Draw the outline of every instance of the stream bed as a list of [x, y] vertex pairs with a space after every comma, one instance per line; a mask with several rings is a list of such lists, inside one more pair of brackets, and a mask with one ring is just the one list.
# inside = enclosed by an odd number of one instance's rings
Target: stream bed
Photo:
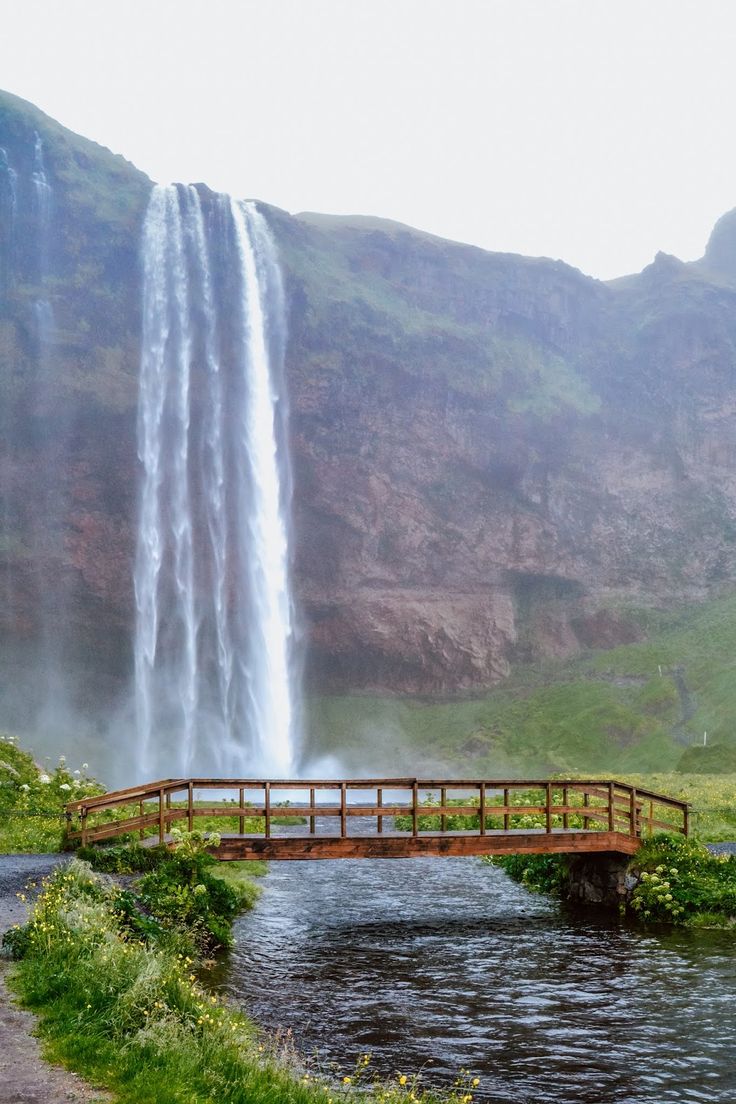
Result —
[[611, 919], [573, 914], [551, 899], [531, 894], [499, 870], [472, 858], [272, 862], [258, 905], [235, 924], [236, 947], [218, 968], [216, 982], [264, 1027], [290, 1031], [299, 1050], [327, 1070], [333, 1064], [349, 1075], [360, 1054], [371, 1053], [371, 1068], [386, 1076], [421, 1071], [426, 1081], [448, 1085], [462, 1068], [481, 1078], [474, 1100], [520, 1104], [672, 1104], [690, 1101], [729, 1104], [736, 1102], [736, 941], [728, 932], [640, 931]]

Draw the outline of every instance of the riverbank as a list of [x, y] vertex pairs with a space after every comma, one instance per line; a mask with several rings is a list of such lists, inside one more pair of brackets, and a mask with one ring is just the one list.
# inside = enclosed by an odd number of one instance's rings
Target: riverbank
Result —
[[[6, 982], [11, 964], [0, 959], [0, 1103], [5, 1104], [45, 1104], [62, 1100], [72, 1104], [106, 1104], [110, 1099], [109, 1095], [83, 1082], [77, 1074], [45, 1060], [41, 1044], [36, 1034], [37, 1020], [31, 1012], [20, 1008]], [[26, 923], [35, 887], [65, 860], [61, 855], [16, 855], [0, 856], [0, 937], [14, 925]]]
[[[667, 924], [695, 928], [713, 928], [732, 929], [736, 927], [736, 846], [729, 843], [707, 845], [680, 835], [661, 833], [646, 840], [630, 860], [617, 902], [621, 913], [643, 924]], [[506, 857], [490, 857], [482, 861], [500, 867], [514, 879], [533, 891], [552, 894], [565, 900], [580, 896], [574, 883], [575, 873], [570, 857], [563, 855], [514, 855]]]
[[[212, 861], [199, 840], [184, 837], [174, 855], [164, 851], [158, 862], [149, 849], [133, 849], [127, 869], [144, 860], [149, 870], [133, 884], [122, 885], [77, 859], [51, 875], [38, 901], [29, 925], [13, 927], [5, 944], [19, 960], [11, 984], [26, 1006], [39, 1013], [41, 1030], [50, 1054], [94, 1083], [108, 1087], [118, 1104], [160, 1104], [217, 1100], [221, 1104], [330, 1104], [336, 1100], [465, 1104], [473, 1101], [473, 1078], [463, 1075], [449, 1094], [421, 1090], [419, 1078], [403, 1072], [390, 1084], [374, 1082], [368, 1053], [338, 1077], [318, 1078], [301, 1063], [289, 1042], [260, 1032], [247, 1016], [220, 999], [201, 982], [203, 962], [217, 944], [229, 943], [229, 926], [238, 908], [252, 904], [254, 896], [207, 870]], [[97, 861], [118, 870], [126, 870], [125, 848], [100, 853]]]

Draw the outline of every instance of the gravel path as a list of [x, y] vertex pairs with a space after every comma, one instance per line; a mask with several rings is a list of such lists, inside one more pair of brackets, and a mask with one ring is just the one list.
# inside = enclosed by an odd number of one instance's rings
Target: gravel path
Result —
[[725, 841], [727, 842], [715, 843], [706, 845], [711, 852], [715, 854], [736, 854], [736, 841]]
[[[42, 1058], [40, 1044], [34, 1033], [37, 1024], [33, 1014], [18, 1008], [6, 984], [8, 962], [0, 959], [0, 1104], [104, 1104], [110, 1097], [86, 1084], [76, 1074], [48, 1063]], [[68, 857], [61, 855], [0, 855], [0, 935], [14, 925], [25, 921], [29, 905], [18, 898], [17, 893], [25, 893], [28, 882], [38, 882]], [[27, 895], [32, 898], [34, 891], [29, 890]]]

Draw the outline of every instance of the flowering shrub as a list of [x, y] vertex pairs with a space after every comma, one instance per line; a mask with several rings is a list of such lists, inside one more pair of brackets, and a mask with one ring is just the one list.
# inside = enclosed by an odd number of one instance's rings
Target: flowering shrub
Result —
[[29, 753], [18, 747], [14, 737], [0, 734], [0, 853], [57, 851], [61, 848], [64, 836], [64, 807], [66, 803], [77, 798], [104, 792], [104, 788], [88, 774], [87, 763], [74, 770], [67, 768], [65, 756], [60, 756], [56, 767], [44, 769], [37, 764]]
[[661, 834], [644, 843], [632, 861], [632, 871], [638, 880], [631, 896], [631, 910], [646, 922], [703, 923], [705, 919], [715, 924], [736, 923], [736, 855], [714, 855], [700, 843], [680, 836]]

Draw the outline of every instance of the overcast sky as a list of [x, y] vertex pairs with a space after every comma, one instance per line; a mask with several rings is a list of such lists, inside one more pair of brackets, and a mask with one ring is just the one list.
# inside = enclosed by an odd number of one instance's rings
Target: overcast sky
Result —
[[687, 260], [701, 255], [714, 220], [736, 204], [736, 1], [728, 0], [205, 0], [1, 0], [0, 86], [32, 101], [63, 124], [122, 153], [156, 180], [203, 180], [216, 189], [262, 199], [287, 209], [380, 215], [489, 249], [559, 257], [602, 279], [641, 269], [660, 248]]

